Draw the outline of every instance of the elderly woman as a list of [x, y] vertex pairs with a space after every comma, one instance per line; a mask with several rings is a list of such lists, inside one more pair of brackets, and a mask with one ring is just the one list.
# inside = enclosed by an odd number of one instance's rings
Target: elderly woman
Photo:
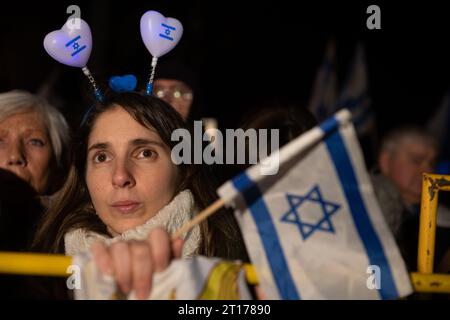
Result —
[[41, 98], [26, 91], [15, 90], [0, 94], [0, 167], [13, 173], [25, 181], [41, 196], [47, 196], [57, 191], [61, 184], [66, 166], [67, 157], [65, 155], [69, 140], [69, 128], [62, 114], [54, 107]]
[[[69, 134], [68, 125], [60, 112], [55, 108], [37, 96], [25, 91], [14, 90], [0, 94], [0, 250], [7, 251], [17, 251], [28, 250], [30, 243], [33, 238], [39, 219], [52, 194], [59, 189], [65, 179], [65, 172], [67, 159], [66, 150], [68, 146]], [[39, 297], [34, 284], [28, 283], [28, 278], [0, 275], [0, 298], [26, 298]]]

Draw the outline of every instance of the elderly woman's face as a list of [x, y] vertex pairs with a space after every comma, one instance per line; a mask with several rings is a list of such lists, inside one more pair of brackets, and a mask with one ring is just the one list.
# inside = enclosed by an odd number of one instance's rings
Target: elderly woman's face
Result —
[[151, 218], [162, 208], [170, 202], [176, 189], [177, 177], [177, 168], [171, 160], [169, 147], [163, 143], [155, 129], [151, 130], [141, 125], [135, 120], [123, 108], [117, 107], [103, 113], [96, 121], [88, 140], [86, 176], [86, 181], [92, 203], [101, 220], [105, 223], [111, 234], [116, 235], [142, 224]]
[[0, 122], [0, 167], [12, 172], [27, 182], [40, 194], [44, 193], [47, 187], [49, 173], [49, 168], [52, 155], [52, 146], [45, 126], [41, 118], [36, 112], [32, 111], [14, 114]]
[[183, 82], [178, 80], [168, 79], [155, 79], [153, 90], [156, 96], [170, 104], [182, 117], [185, 121], [188, 118], [192, 104], [193, 100], [193, 94], [191, 89]]

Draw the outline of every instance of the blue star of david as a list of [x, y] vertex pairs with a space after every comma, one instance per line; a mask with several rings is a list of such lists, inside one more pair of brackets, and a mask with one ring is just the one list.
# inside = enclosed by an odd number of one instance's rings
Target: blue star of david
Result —
[[[290, 206], [290, 210], [281, 217], [280, 222], [292, 223], [297, 225], [304, 241], [311, 236], [314, 232], [319, 230], [324, 232], [335, 233], [335, 231], [331, 221], [331, 216], [339, 210], [340, 205], [329, 201], [324, 200], [321, 193], [318, 185], [316, 185], [304, 196], [293, 195], [291, 194], [286, 194]], [[299, 208], [306, 201], [319, 204], [323, 215], [316, 224], [308, 223], [302, 221]]]

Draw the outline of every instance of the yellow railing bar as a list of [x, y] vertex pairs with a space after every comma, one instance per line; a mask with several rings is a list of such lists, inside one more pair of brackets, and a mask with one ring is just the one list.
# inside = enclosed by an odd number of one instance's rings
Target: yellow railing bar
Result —
[[[73, 262], [71, 256], [55, 254], [26, 253], [10, 252], [0, 252], [0, 274], [15, 274], [24, 275], [47, 276], [68, 277], [71, 273], [67, 271], [69, 267]], [[250, 284], [256, 285], [258, 283], [256, 273], [252, 264], [244, 264], [244, 269], [247, 280]]]
[[63, 255], [49, 254], [22, 253], [10, 252], [0, 252], [0, 273], [28, 275], [47, 276], [69, 276], [71, 273], [67, 273], [67, 269], [72, 263], [72, 257]]
[[[0, 273], [13, 274], [43, 276], [51, 276], [66, 277], [70, 275], [68, 268], [72, 263], [72, 257], [68, 256], [53, 254], [20, 253], [10, 252], [0, 252]], [[450, 275], [432, 274], [410, 273], [415, 292], [427, 292], [450, 293]], [[258, 284], [257, 274], [252, 264], [244, 264], [244, 268], [247, 280], [247, 282], [254, 285]]]
[[414, 291], [418, 292], [437, 293], [450, 293], [450, 275], [444, 274], [422, 274], [414, 272], [410, 274], [412, 283], [414, 287]]

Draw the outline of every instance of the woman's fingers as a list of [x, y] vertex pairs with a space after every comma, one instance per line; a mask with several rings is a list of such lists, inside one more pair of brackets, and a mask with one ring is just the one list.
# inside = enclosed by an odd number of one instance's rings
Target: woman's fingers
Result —
[[113, 243], [110, 247], [110, 251], [113, 262], [114, 268], [114, 276], [119, 286], [124, 293], [128, 293], [132, 288], [132, 264], [130, 251], [129, 246], [126, 242], [120, 242], [122, 241]]
[[92, 244], [91, 249], [92, 255], [93, 253], [94, 260], [97, 266], [102, 273], [111, 276], [113, 276], [114, 270], [113, 266], [112, 259], [109, 253], [109, 250], [103, 242], [98, 241]]
[[171, 249], [170, 238], [168, 234], [164, 229], [160, 228], [156, 228], [148, 235], [148, 243], [151, 248], [152, 258], [154, 266], [154, 272], [160, 272], [167, 268], [169, 264], [172, 254]]
[[150, 293], [152, 276], [153, 272], [153, 263], [152, 254], [150, 246], [146, 242], [142, 241], [134, 241], [130, 243], [131, 252], [132, 270], [132, 287], [138, 299], [146, 299]]
[[180, 238], [178, 238], [172, 241], [172, 249], [173, 255], [175, 259], [181, 258], [184, 241]]
[[183, 240], [179, 239], [172, 241], [168, 233], [163, 228], [155, 228], [149, 235], [146, 241], [119, 241], [115, 242], [108, 247], [104, 244], [100, 242], [92, 244], [91, 251], [97, 265], [102, 273], [113, 276], [120, 289], [126, 294], [134, 290], [138, 299], [146, 299], [150, 293], [152, 282], [153, 272], [161, 272], [167, 268], [173, 258], [180, 258], [183, 246]]

